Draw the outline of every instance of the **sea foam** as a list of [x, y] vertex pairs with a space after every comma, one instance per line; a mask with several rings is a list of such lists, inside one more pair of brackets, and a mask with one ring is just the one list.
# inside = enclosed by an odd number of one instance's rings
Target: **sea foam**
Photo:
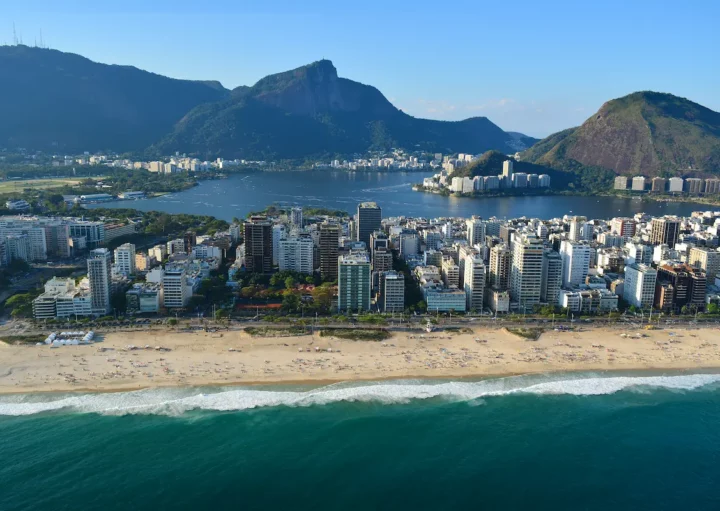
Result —
[[106, 415], [153, 414], [176, 416], [193, 410], [234, 411], [265, 407], [287, 406], [291, 407], [324, 405], [337, 402], [374, 402], [382, 404], [400, 404], [412, 401], [437, 398], [455, 401], [472, 401], [480, 398], [515, 394], [591, 396], [612, 394], [623, 390], [646, 391], [650, 389], [693, 390], [720, 382], [720, 374], [705, 374], [662, 376], [617, 376], [575, 375], [534, 375], [499, 378], [472, 382], [466, 381], [437, 382], [422, 380], [340, 383], [313, 389], [280, 391], [268, 388], [246, 387], [204, 388], [200, 387], [151, 389], [130, 392], [75, 394], [20, 394], [0, 397], [0, 416], [21, 416], [61, 410], [82, 413], [94, 413]]

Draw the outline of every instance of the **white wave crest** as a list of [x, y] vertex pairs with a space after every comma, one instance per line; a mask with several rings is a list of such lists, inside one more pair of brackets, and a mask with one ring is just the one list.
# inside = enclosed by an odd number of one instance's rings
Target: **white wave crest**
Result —
[[54, 395], [30, 394], [0, 397], [0, 416], [19, 416], [59, 410], [110, 415], [145, 414], [179, 415], [193, 410], [234, 411], [265, 407], [323, 405], [336, 402], [375, 402], [383, 404], [395, 404], [434, 398], [482, 403], [481, 398], [514, 394], [557, 395], [561, 394], [583, 396], [612, 394], [624, 390], [638, 391], [653, 388], [687, 391], [720, 382], [720, 374], [697, 374], [668, 376], [619, 376], [605, 377], [594, 375], [537, 375], [502, 378], [471, 382], [389, 381], [365, 383], [344, 383], [306, 390], [281, 391], [252, 388], [200, 388], [150, 389], [132, 392]]

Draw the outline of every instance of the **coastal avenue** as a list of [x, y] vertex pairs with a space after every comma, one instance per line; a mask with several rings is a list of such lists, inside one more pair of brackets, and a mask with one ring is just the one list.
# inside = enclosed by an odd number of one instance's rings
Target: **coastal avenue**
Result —
[[607, 197], [553, 196], [500, 197], [481, 199], [451, 197], [413, 191], [411, 186], [430, 174], [419, 172], [400, 172], [288, 171], [284, 172], [262, 172], [247, 174], [235, 174], [224, 180], [201, 181], [199, 185], [189, 190], [153, 199], [104, 203], [87, 207], [134, 208], [143, 211], [162, 211], [170, 213], [185, 213], [214, 216], [229, 221], [234, 217], [242, 218], [252, 211], [259, 211], [274, 203], [285, 203], [304, 206], [329, 208], [353, 212], [359, 202], [375, 201], [383, 205], [383, 216], [421, 216], [427, 218], [450, 216], [467, 218], [473, 216], [507, 218], [526, 216], [547, 219], [575, 213], [590, 218], [612, 218], [618, 216], [629, 216], [642, 211], [654, 216], [667, 215], [689, 216], [693, 211], [713, 208], [706, 205], [687, 203], [644, 202], [640, 200]]

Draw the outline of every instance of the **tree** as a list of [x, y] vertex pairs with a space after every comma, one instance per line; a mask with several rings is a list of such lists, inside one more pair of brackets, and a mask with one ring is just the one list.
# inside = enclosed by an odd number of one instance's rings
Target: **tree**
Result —
[[62, 195], [60, 194], [52, 194], [47, 199], [52, 205], [57, 206], [63, 203], [64, 199]]
[[720, 313], [720, 307], [715, 303], [710, 303], [707, 307], [707, 313], [710, 314], [718, 314], [719, 311]]
[[216, 320], [229, 317], [228, 316], [228, 311], [224, 309], [217, 309], [215, 313], [215, 318]]
[[296, 311], [300, 306], [301, 301], [299, 294], [292, 292], [286, 292], [283, 298], [282, 305], [282, 309], [288, 312]]
[[126, 300], [126, 296], [124, 292], [116, 292], [111, 297], [111, 306], [119, 313], [125, 313], [127, 307]]
[[245, 298], [252, 298], [255, 294], [255, 287], [253, 286], [248, 286], [241, 288], [241, 296]]
[[332, 288], [328, 286], [322, 285], [324, 286], [315, 287], [311, 292], [314, 302], [316, 306], [324, 310], [329, 310], [331, 306], [333, 293]]
[[291, 276], [286, 278], [284, 282], [285, 284], [286, 289], [291, 290], [289, 289], [294, 289], [294, 288], [296, 284], [296, 280]]

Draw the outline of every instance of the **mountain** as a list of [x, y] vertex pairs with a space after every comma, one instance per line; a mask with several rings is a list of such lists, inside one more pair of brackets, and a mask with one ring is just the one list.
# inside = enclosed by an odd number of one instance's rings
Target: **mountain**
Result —
[[583, 168], [611, 170], [618, 174], [630, 175], [641, 174], [648, 176], [684, 174], [690, 172], [698, 174], [720, 172], [720, 114], [686, 99], [663, 93], [644, 91], [606, 102], [598, 112], [585, 121], [581, 126], [556, 133], [542, 140], [520, 155], [521, 160], [566, 170], [576, 170]]
[[363, 153], [369, 150], [399, 147], [437, 152], [481, 152], [492, 149], [513, 153], [528, 147], [537, 140], [518, 134], [508, 134], [483, 116], [454, 122], [417, 119], [396, 108], [374, 87], [339, 77], [333, 64], [328, 60], [322, 60], [293, 70], [265, 77], [252, 86], [235, 89], [227, 99], [196, 107], [176, 124], [174, 131], [153, 148], [160, 153], [184, 151], [210, 157], [214, 156], [273, 159], [298, 158], [321, 155]]
[[191, 109], [201, 104], [220, 100], [229, 96], [229, 92], [218, 82], [203, 82], [172, 79], [128, 66], [108, 65], [96, 63], [78, 55], [47, 49], [17, 45], [0, 47], [0, 147], [21, 147], [72, 152], [110, 149], [120, 151], [144, 149], [171, 131], [174, 125]]

